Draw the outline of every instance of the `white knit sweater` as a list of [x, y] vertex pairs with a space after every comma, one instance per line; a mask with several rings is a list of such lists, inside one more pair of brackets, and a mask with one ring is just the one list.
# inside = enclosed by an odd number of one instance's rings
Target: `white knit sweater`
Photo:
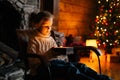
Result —
[[52, 56], [57, 53], [52, 52], [50, 49], [54, 47], [57, 47], [57, 45], [54, 39], [49, 35], [50, 36], [45, 36], [40, 33], [37, 31], [35, 31], [35, 36], [32, 36], [29, 41], [27, 51], [28, 53], [32, 53], [40, 55], [47, 55], [45, 56], [49, 57], [50, 60], [57, 59], [64, 60], [68, 61], [68, 57], [64, 55]]
[[47, 51], [53, 47], [57, 47], [57, 45], [54, 39], [50, 36], [45, 36], [38, 32], [35, 33], [38, 33], [34, 36], [30, 38], [28, 45], [28, 50], [27, 48], [28, 53], [33, 53], [43, 55], [47, 52], [45, 51]]

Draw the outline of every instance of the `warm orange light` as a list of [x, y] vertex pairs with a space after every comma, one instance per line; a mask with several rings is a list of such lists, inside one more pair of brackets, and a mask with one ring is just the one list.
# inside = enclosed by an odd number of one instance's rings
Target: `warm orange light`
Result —
[[97, 47], [97, 43], [96, 39], [89, 39], [87, 40], [86, 41], [86, 46], [93, 46], [97, 48], [98, 46]]

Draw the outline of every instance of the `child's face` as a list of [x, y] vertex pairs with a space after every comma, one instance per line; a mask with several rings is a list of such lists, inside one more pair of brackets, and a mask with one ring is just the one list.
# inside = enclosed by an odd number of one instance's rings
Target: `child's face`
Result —
[[38, 24], [40, 27], [40, 31], [43, 35], [47, 35], [46, 36], [50, 34], [52, 27], [53, 22], [53, 18], [51, 18], [47, 20], [43, 20]]

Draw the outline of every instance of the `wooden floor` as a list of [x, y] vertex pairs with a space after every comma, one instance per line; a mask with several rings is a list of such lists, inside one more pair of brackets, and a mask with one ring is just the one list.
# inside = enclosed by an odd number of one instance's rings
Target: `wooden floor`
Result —
[[[108, 61], [110, 59], [108, 59], [110, 55], [110, 54], [105, 55], [104, 53], [100, 58], [101, 66], [101, 74], [103, 74], [107, 75], [113, 79], [114, 80], [120, 80], [120, 62], [116, 62], [118, 63], [115, 62], [111, 63], [112, 62]], [[99, 68], [97, 58], [98, 57], [94, 58], [88, 57], [90, 58], [86, 57], [82, 57], [80, 60], [81, 63], [84, 63], [89, 67], [93, 69], [99, 73]]]

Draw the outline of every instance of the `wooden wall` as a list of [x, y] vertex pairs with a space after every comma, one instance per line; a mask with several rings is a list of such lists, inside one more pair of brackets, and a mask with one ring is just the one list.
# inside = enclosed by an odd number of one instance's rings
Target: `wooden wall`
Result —
[[58, 21], [58, 26], [57, 28], [59, 32], [64, 32], [64, 33], [66, 36], [70, 34], [73, 34], [73, 36], [77, 36], [85, 34], [88, 34], [90, 32], [89, 27], [89, 26], [91, 22], [92, 20], [93, 22], [96, 13], [97, 7], [96, 8], [97, 4], [96, 0], [59, 0], [59, 6]]

